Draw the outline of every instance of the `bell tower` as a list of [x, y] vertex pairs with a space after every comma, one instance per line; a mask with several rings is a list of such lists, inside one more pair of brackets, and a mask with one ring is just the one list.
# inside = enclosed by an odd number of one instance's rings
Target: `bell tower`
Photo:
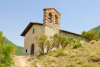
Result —
[[61, 14], [54, 8], [47, 8], [43, 9], [44, 11], [43, 23], [44, 27], [44, 32], [46, 36], [51, 36], [55, 34], [55, 33], [59, 33], [60, 27], [60, 18]]

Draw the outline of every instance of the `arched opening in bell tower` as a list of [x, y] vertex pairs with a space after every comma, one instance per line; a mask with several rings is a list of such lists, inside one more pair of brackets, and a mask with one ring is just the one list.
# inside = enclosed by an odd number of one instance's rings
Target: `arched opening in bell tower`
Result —
[[57, 15], [55, 15], [54, 22], [56, 25], [58, 23], [58, 19]]
[[53, 14], [49, 13], [49, 19], [48, 17], [49, 22], [52, 22], [52, 15]]

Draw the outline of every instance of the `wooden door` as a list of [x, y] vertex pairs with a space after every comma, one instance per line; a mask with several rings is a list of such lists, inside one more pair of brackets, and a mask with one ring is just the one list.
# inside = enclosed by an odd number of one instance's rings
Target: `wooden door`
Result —
[[34, 44], [32, 44], [31, 47], [31, 55], [34, 55]]

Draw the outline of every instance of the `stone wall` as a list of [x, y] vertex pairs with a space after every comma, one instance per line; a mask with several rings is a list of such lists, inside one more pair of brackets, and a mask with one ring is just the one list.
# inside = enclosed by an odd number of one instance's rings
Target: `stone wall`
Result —
[[[24, 40], [24, 55], [30, 55], [31, 53], [31, 45], [34, 44], [34, 51], [36, 54], [39, 53], [40, 47], [39, 49], [39, 44], [37, 42], [36, 36], [42, 33], [44, 33], [44, 29], [42, 24], [42, 26], [40, 25], [33, 25], [30, 30], [26, 33]], [[34, 30], [34, 35], [33, 32], [33, 28]], [[27, 48], [27, 52], [26, 54], [26, 50]]]
[[82, 37], [77, 35], [65, 32], [59, 31], [60, 34], [66, 36], [67, 37], [71, 37], [75, 39], [81, 38], [81, 42], [84, 42], [85, 40], [86, 39]]

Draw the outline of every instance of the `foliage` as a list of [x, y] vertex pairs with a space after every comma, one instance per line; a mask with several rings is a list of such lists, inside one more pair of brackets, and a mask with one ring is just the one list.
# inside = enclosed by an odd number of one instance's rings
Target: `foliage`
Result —
[[57, 48], [59, 48], [60, 40], [59, 42], [60, 38], [60, 37], [58, 33], [56, 33], [55, 35], [54, 33], [53, 39], [54, 41], [53, 42]]
[[[69, 44], [69, 42], [68, 38], [57, 33], [55, 34], [54, 34], [53, 38], [54, 36], [54, 43], [55, 43], [57, 48], [59, 48], [59, 45], [61, 45], [63, 49]], [[56, 41], [55, 42], [55, 40], [56, 40]]]
[[94, 57], [90, 57], [89, 60], [90, 61], [96, 62], [100, 62], [100, 57], [98, 56]]
[[80, 41], [80, 37], [79, 39], [77, 39], [76, 43], [73, 43], [73, 48], [77, 48], [81, 46], [82, 45]]
[[98, 32], [100, 31], [100, 25], [96, 27], [90, 30], [94, 30]]
[[81, 43], [75, 43], [74, 45], [73, 43], [73, 48], [76, 48], [81, 46]]
[[38, 42], [40, 45], [41, 50], [40, 53], [43, 54], [44, 54], [44, 44], [46, 40], [46, 38], [45, 34], [40, 34]]
[[5, 37], [5, 35], [3, 38], [3, 33], [4, 32], [0, 31], [0, 45], [1, 43], [0, 48], [0, 53], [1, 51], [1, 46], [4, 45], [10, 44], [14, 46], [16, 46], [15, 54], [18, 55], [23, 55], [23, 47], [18, 46], [14, 44]]
[[23, 47], [15, 45], [15, 44], [10, 41], [6, 38], [5, 41], [5, 45], [10, 44], [14, 46], [16, 46], [15, 53], [17, 55], [23, 55]]
[[88, 42], [92, 40], [96, 40], [100, 39], [100, 32], [94, 31], [96, 30], [91, 30], [87, 32], [83, 31], [82, 34], [82, 35], [86, 40]]
[[[68, 47], [64, 48], [66, 49], [61, 49], [59, 50], [57, 49], [53, 51], [48, 52], [48, 54], [42, 55], [37, 58], [38, 61], [37, 62], [43, 67], [47, 65], [47, 66], [51, 65], [50, 66], [54, 65], [52, 66], [56, 67], [60, 66], [58, 67], [99, 67], [100, 63], [100, 41], [95, 41], [95, 43], [93, 44], [87, 43], [84, 45], [83, 43], [82, 47], [80, 47], [77, 49], [71, 49]], [[77, 41], [81, 41], [79, 40], [75, 40], [76, 41], [75, 44]], [[64, 53], [66, 55], [63, 55], [63, 51]], [[57, 55], [60, 54], [59, 56]], [[61, 55], [63, 56], [60, 56]]]
[[47, 53], [49, 51], [51, 47], [50, 40], [46, 40], [45, 45], [46, 43], [47, 49]]
[[11, 64], [13, 64], [12, 58], [11, 55], [14, 54], [16, 46], [11, 44], [6, 44], [5, 46], [5, 42], [6, 38], [3, 36], [3, 32], [1, 30], [0, 33], [0, 49], [1, 47], [0, 52], [0, 65], [7, 66], [11, 66]]
[[67, 54], [65, 54], [63, 49], [57, 49], [56, 52], [57, 52], [57, 56], [65, 56]]
[[12, 58], [11, 55], [11, 53], [12, 55], [15, 49], [15, 46], [11, 45], [4, 45], [2, 48], [2, 52], [0, 54], [0, 64], [5, 64], [3, 65], [10, 66], [12, 64], [13, 64]]
[[72, 40], [74, 40], [71, 36], [69, 39], [68, 37], [69, 45], [71, 45], [74, 41]]
[[39, 38], [38, 39], [38, 43], [40, 44], [40, 48], [41, 48], [40, 54], [44, 54], [44, 48], [46, 48], [47, 52], [45, 53], [47, 53], [54, 48], [58, 48], [57, 49], [61, 46], [64, 50], [65, 48], [69, 43], [70, 46], [73, 45], [73, 48], [76, 48], [81, 46], [80, 39], [76, 40], [72, 38], [68, 38], [65, 36], [60, 35], [60, 34], [57, 33], [52, 36], [48, 37], [48, 40], [47, 37], [46, 38], [45, 34], [40, 34]]
[[19, 46], [16, 46], [15, 54], [18, 55], [23, 55], [23, 47]]

